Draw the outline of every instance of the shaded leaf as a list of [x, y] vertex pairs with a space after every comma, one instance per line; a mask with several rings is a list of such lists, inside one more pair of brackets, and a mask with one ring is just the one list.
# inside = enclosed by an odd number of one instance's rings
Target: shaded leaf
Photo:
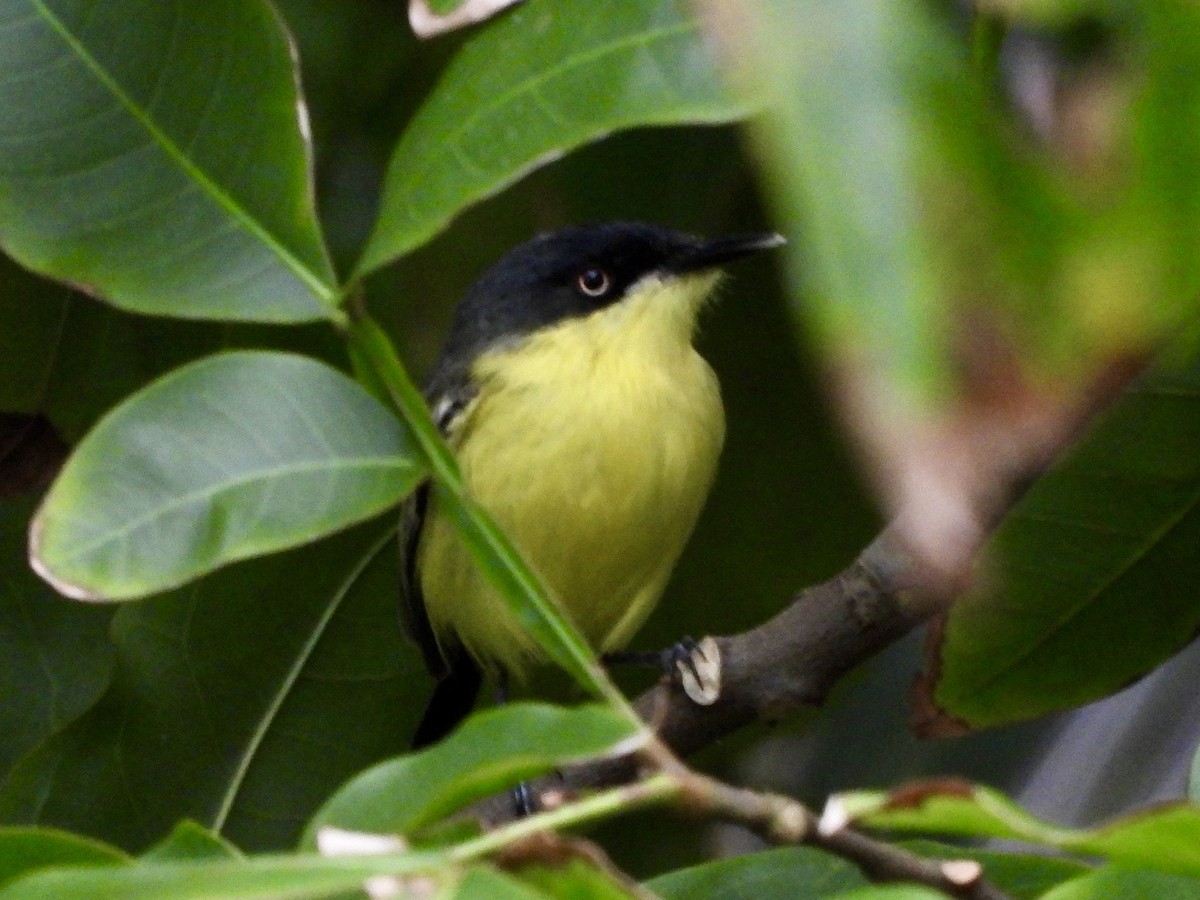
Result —
[[49, 829], [0, 827], [0, 887], [25, 874], [40, 868], [72, 866], [102, 866], [117, 865], [129, 862], [129, 858], [115, 848], [85, 837]]
[[1200, 623], [1200, 601], [1194, 588], [1200, 567], [1200, 461], [1200, 358], [1199, 354], [1183, 368], [1165, 367], [1133, 388], [1062, 462], [1039, 480], [996, 531], [989, 548], [994, 570], [981, 586], [953, 605], [934, 653], [940, 661], [931, 701], [954, 722], [934, 720], [923, 726], [930, 731], [993, 726], [1079, 705], [1116, 691], [1155, 667], [1193, 638]]
[[1093, 829], [1063, 829], [1033, 817], [995, 790], [962, 782], [941, 782], [914, 783], [891, 792], [862, 791], [838, 795], [829, 802], [839, 820], [905, 833], [920, 832], [982, 838], [1002, 838], [1052, 847], [1083, 855], [1099, 857], [1128, 867], [1141, 867], [1200, 878], [1200, 806], [1182, 803], [1167, 805], [1124, 816]]
[[25, 533], [33, 505], [31, 501], [0, 503], [0, 661], [0, 696], [7, 699], [0, 704], [0, 779], [24, 753], [83, 714], [97, 701], [110, 683], [113, 666], [113, 650], [107, 634], [113, 610], [83, 606], [60, 598], [30, 570], [25, 560]]
[[411, 453], [404, 428], [385, 408], [344, 375], [306, 357], [269, 353], [240, 352], [219, 355], [191, 364], [155, 382], [106, 415], [78, 447], [50, 491], [30, 529], [31, 556], [40, 573], [66, 595], [83, 599], [128, 599], [172, 587], [229, 562], [307, 542], [375, 514], [401, 500], [424, 475]]
[[180, 819], [191, 818], [250, 851], [291, 847], [305, 822], [332, 791], [352, 774], [406, 747], [428, 687], [419, 658], [403, 641], [396, 612], [396, 560], [394, 531], [371, 523], [314, 545], [226, 568], [183, 590], [121, 608], [113, 624], [119, 666], [113, 686], [91, 712], [27, 756], [0, 786], [0, 820], [51, 823], [102, 837], [136, 852], [160, 840]]
[[566, 151], [618, 129], [689, 122], [729, 122], [746, 114], [749, 105], [728, 96], [716, 77], [697, 26], [683, 4], [625, 0], [608, 4], [603, 15], [596, 15], [590, 0], [529, 0], [476, 34], [460, 51], [397, 145], [388, 169], [378, 222], [356, 270], [361, 276], [422, 245], [467, 206], [501, 190], [534, 167]]
[[0, 245], [29, 268], [75, 283], [132, 310], [192, 318], [230, 318], [260, 321], [300, 321], [326, 316], [335, 294], [334, 277], [317, 228], [310, 179], [310, 152], [288, 38], [272, 7], [259, 0], [218, 0], [202, 4], [113, 0], [99, 5], [81, 0], [17, 0], [0, 13], [0, 67], [5, 73], [0, 99]]
[[28, 272], [0, 254], [0, 361], [0, 412], [45, 415], [67, 443], [77, 442], [103, 412], [157, 375], [200, 356], [222, 348], [228, 330], [210, 324], [133, 316]]
[[379, 764], [351, 780], [326, 803], [308, 826], [306, 841], [311, 846], [317, 829], [327, 826], [362, 832], [411, 834], [474, 801], [575, 760], [612, 753], [619, 744], [625, 753], [633, 749], [634, 728], [621, 713], [599, 705], [567, 709], [540, 704], [513, 704], [475, 714], [441, 742], [425, 750]]
[[667, 873], [647, 882], [647, 887], [667, 900], [736, 900], [751, 896], [758, 900], [789, 900], [798, 896], [817, 898], [836, 896], [854, 888], [869, 885], [868, 881], [853, 864], [827, 853], [808, 847], [788, 847], [734, 857]]
[[1075, 860], [1034, 854], [1009, 853], [950, 845], [929, 840], [908, 840], [903, 842], [904, 848], [924, 856], [942, 859], [955, 859], [968, 858], [984, 865], [984, 876], [988, 882], [1006, 894], [1019, 900], [1035, 900], [1056, 885], [1091, 871], [1091, 867]]

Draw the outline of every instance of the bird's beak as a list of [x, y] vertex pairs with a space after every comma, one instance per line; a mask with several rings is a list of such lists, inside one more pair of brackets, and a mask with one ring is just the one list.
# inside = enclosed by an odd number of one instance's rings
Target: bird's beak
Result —
[[753, 234], [719, 238], [701, 242], [682, 251], [671, 259], [668, 266], [671, 271], [680, 274], [713, 268], [756, 252], [779, 247], [787, 241], [778, 233], [758, 233]]

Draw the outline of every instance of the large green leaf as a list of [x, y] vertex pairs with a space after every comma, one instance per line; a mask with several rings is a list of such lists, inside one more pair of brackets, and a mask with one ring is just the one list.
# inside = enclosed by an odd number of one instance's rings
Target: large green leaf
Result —
[[398, 143], [389, 166], [378, 222], [357, 269], [362, 275], [421, 245], [445, 226], [463, 208], [504, 188], [534, 167], [566, 151], [621, 128], [690, 122], [727, 122], [745, 115], [749, 106], [728, 96], [716, 77], [699, 28], [684, 4], [654, 0], [613, 0], [597, 15], [592, 0], [531, 0], [486, 26], [464, 46]]
[[1044, 894], [1041, 900], [1110, 900], [1115, 897], [1124, 900], [1197, 900], [1200, 896], [1200, 880], [1181, 876], [1143, 870], [1130, 870], [1112, 866], [1106, 866], [1091, 874], [1077, 878], [1062, 884]]
[[1033, 817], [996, 790], [959, 782], [931, 782], [905, 786], [893, 792], [861, 791], [840, 795], [831, 801], [843, 821], [905, 833], [932, 833], [975, 838], [1001, 838], [1057, 848], [1088, 857], [1098, 857], [1123, 866], [1143, 868], [1200, 878], [1200, 806], [1183, 803], [1167, 805], [1128, 815], [1089, 830], [1060, 828]]
[[403, 425], [387, 410], [346, 376], [307, 357], [273, 353], [238, 352], [218, 355], [186, 366], [150, 385], [107, 415], [78, 447], [50, 491], [31, 527], [31, 557], [39, 571], [66, 595], [88, 599], [128, 599], [177, 585], [228, 562], [303, 543], [375, 514], [399, 501], [418, 483], [424, 471], [412, 455]]
[[17, 828], [0, 828], [0, 886], [36, 869], [53, 866], [99, 866], [121, 864], [129, 861], [125, 855], [115, 848], [87, 838], [51, 829]]
[[6, 699], [0, 703], [0, 778], [18, 757], [89, 709], [109, 685], [113, 666], [113, 653], [107, 634], [111, 610], [74, 604], [58, 596], [28, 568], [24, 558], [25, 533], [33, 502], [4, 502], [0, 504], [0, 660], [0, 696]]
[[940, 663], [932, 701], [959, 726], [988, 727], [1080, 704], [1113, 692], [1146, 673], [1193, 638], [1200, 623], [1200, 602], [1195, 589], [1200, 563], [1195, 549], [1200, 542], [1200, 354], [1185, 369], [1166, 368], [1133, 388], [1069, 457], [1040, 480], [998, 529], [990, 547], [994, 564], [985, 586], [961, 599], [950, 611], [937, 652]]
[[373, 875], [421, 874], [423, 883], [431, 888], [439, 886], [433, 879], [439, 875], [452, 885], [451, 873], [439, 872], [447, 864], [434, 854], [409, 854], [402, 856], [323, 858], [315, 856], [268, 856], [243, 861], [223, 860], [112, 866], [102, 868], [64, 867], [43, 869], [0, 889], [0, 900], [232, 900], [322, 900], [356, 888]]
[[0, 13], [0, 231], [0, 245], [24, 264], [47, 275], [81, 285], [128, 309], [191, 318], [229, 318], [262, 321], [300, 321], [326, 316], [336, 293], [334, 276], [317, 228], [310, 177], [310, 151], [288, 38], [273, 9], [263, 0], [213, 0], [203, 3], [160, 0], [11, 0]]
[[0, 786], [0, 820], [54, 824], [102, 837], [135, 851], [161, 839], [180, 819], [191, 818], [250, 851], [291, 847], [306, 821], [335, 788], [359, 770], [406, 749], [428, 687], [419, 658], [402, 640], [396, 607], [397, 558], [394, 531], [370, 523], [314, 545], [228, 567], [183, 590], [120, 608], [113, 626], [118, 668], [113, 686], [93, 710], [25, 758]]
[[666, 900], [733, 900], [752, 896], [758, 900], [787, 900], [799, 896], [814, 898], [830, 897], [870, 883], [854, 865], [825, 852], [804, 847], [778, 849], [710, 862], [662, 875], [648, 882], [647, 887]]
[[634, 730], [623, 715], [606, 707], [590, 706], [568, 709], [536, 704], [514, 704], [474, 715], [441, 743], [422, 751], [385, 762], [357, 776], [326, 803], [309, 826], [307, 839], [310, 843], [318, 829], [329, 826], [369, 833], [412, 833], [482, 797], [491, 795], [570, 761], [610, 753], [624, 741], [629, 751]]

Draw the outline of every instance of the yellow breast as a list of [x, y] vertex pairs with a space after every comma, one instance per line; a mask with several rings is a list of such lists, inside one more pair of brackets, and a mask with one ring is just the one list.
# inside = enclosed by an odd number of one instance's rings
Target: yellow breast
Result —
[[[690, 344], [697, 306], [713, 287], [713, 275], [663, 283], [653, 282], [606, 310], [562, 323], [481, 358], [472, 371], [480, 392], [451, 435], [470, 492], [500, 522], [569, 616], [599, 652], [623, 647], [656, 604], [698, 517], [713, 478], [724, 435], [724, 417], [715, 375]], [[500, 666], [518, 675], [543, 656], [476, 569], [449, 522], [432, 507], [422, 535], [417, 568], [430, 620], [441, 642], [453, 636], [487, 667]]]

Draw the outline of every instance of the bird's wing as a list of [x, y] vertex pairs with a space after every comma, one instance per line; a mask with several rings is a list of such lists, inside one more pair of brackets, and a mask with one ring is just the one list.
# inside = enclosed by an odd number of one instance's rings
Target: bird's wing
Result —
[[[406, 633], [418, 645], [429, 672], [436, 678], [442, 678], [459, 666], [462, 648], [439, 645], [429, 620], [416, 568], [419, 542], [429, 502], [430, 484], [426, 481], [401, 506], [399, 526], [401, 622]], [[464, 418], [477, 391], [470, 383], [459, 382], [428, 398], [435, 423], [444, 437], [450, 437]]]

